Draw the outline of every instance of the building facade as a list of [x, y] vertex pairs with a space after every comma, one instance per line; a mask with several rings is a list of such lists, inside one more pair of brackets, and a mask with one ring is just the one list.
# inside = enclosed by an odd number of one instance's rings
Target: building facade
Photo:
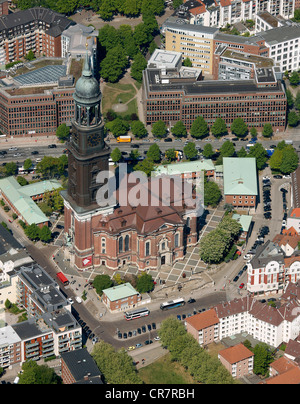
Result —
[[72, 21], [61, 14], [45, 8], [39, 7], [36, 7], [6, 15], [2, 15], [0, 18], [0, 63], [3, 64], [18, 60], [26, 55], [31, 50], [37, 54], [52, 57], [61, 57], [61, 33], [72, 24]]

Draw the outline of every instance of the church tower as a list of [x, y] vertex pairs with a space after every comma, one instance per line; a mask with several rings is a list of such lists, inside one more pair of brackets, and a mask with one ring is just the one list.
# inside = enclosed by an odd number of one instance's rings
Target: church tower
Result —
[[102, 97], [98, 81], [94, 78], [91, 70], [89, 57], [87, 52], [84, 64], [82, 75], [78, 80], [75, 87], [74, 99], [75, 103], [75, 116], [72, 123], [72, 135], [67, 145], [68, 153], [68, 189], [63, 196], [77, 213], [89, 212], [97, 208], [96, 199], [96, 193], [101, 185], [95, 181], [98, 173], [103, 170], [108, 171], [109, 167], [108, 162], [111, 150], [104, 141], [104, 125], [102, 121], [101, 110], [101, 99]]

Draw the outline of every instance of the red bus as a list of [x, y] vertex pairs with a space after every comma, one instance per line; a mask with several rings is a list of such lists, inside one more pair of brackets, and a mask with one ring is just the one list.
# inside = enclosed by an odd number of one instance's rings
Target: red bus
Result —
[[68, 280], [62, 272], [58, 272], [60, 273], [57, 273], [57, 277], [65, 287], [67, 284], [68, 286], [69, 282]]

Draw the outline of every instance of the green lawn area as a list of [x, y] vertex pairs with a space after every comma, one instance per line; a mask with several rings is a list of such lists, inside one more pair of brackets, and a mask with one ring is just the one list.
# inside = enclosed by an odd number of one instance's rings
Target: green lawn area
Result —
[[149, 365], [138, 370], [139, 375], [145, 384], [193, 384], [194, 382], [192, 377], [179, 363], [170, 361], [170, 355], [166, 353], [166, 355]]
[[114, 104], [122, 103], [124, 104], [130, 101], [128, 104], [128, 109], [125, 113], [120, 113], [121, 116], [134, 113], [137, 113], [137, 106], [136, 99], [131, 100], [136, 94], [136, 90], [132, 84], [108, 83], [107, 83], [103, 92], [102, 109], [102, 113], [104, 114], [111, 109]]

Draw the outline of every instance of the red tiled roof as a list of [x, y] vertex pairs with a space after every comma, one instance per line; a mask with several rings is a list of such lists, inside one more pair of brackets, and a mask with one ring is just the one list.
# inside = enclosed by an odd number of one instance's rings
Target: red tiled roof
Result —
[[216, 313], [214, 309], [211, 309], [206, 311], [195, 315], [186, 319], [186, 322], [189, 324], [198, 331], [214, 325], [219, 323], [219, 320]]
[[297, 368], [293, 368], [282, 374], [271, 378], [265, 381], [266, 384], [300, 384], [300, 371], [299, 367], [295, 367]]
[[252, 352], [241, 343], [240, 344], [230, 347], [220, 351], [219, 353], [228, 363], [233, 364], [244, 360], [253, 356], [254, 356], [254, 353]]
[[278, 374], [282, 374], [293, 368], [297, 367], [297, 365], [292, 361], [284, 356], [283, 356], [272, 363], [271, 363], [270, 367], [272, 367]]

